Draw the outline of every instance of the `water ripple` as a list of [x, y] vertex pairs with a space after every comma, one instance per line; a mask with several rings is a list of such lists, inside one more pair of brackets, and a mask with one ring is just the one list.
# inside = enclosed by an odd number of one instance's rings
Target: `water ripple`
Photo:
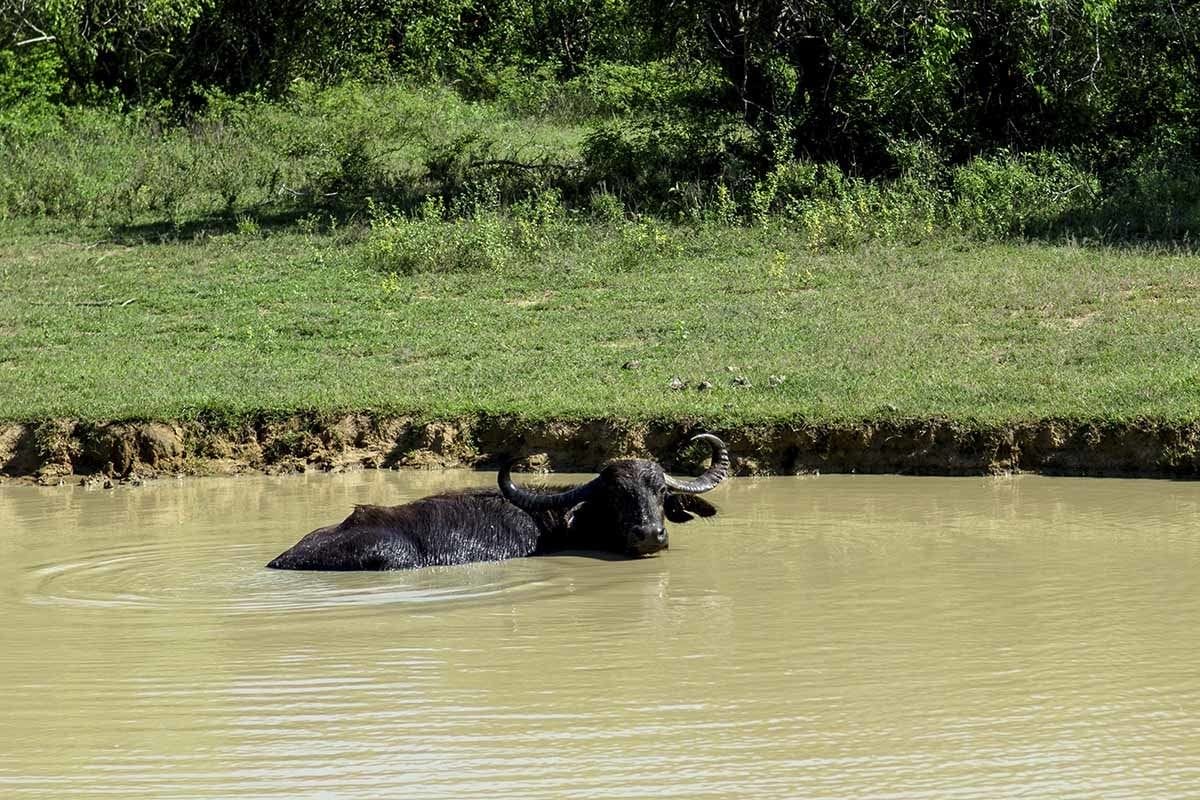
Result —
[[139, 798], [159, 800], [423, 798], [790, 798], [931, 800], [1017, 798], [1168, 800], [1200, 796], [1200, 589], [1200, 484], [1033, 480], [995, 482], [872, 478], [736, 481], [715, 493], [721, 515], [672, 530], [672, 548], [664, 557], [622, 563], [558, 557], [392, 573], [278, 573], [262, 566], [303, 532], [355, 502], [397, 502], [425, 489], [406, 476], [368, 475], [287, 481], [191, 482], [138, 493], [0, 493], [0, 799]]
[[499, 597], [539, 596], [561, 590], [552, 581], [527, 570], [515, 570], [494, 564], [477, 564], [403, 572], [365, 573], [312, 573], [266, 570], [262, 565], [261, 546], [196, 539], [185, 544], [152, 541], [78, 554], [67, 560], [31, 566], [27, 571], [26, 604], [99, 609], [190, 609], [198, 612], [233, 615], [409, 604], [413, 605], [476, 601]]

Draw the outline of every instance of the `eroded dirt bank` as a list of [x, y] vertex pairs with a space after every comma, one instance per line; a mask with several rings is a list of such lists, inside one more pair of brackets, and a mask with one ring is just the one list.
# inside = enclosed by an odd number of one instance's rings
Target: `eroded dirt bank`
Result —
[[[134, 481], [145, 477], [374, 468], [496, 467], [507, 458], [525, 456], [533, 469], [589, 472], [610, 457], [650, 456], [677, 470], [695, 469], [707, 454], [705, 447], [679, 451], [686, 439], [702, 428], [693, 422], [525, 421], [497, 415], [430, 421], [401, 416], [300, 414], [286, 417], [264, 416], [240, 422], [85, 422], [62, 420], [0, 425], [0, 477], [41, 483]], [[812, 425], [777, 423], [713, 429], [728, 442], [737, 475], [787, 475], [809, 473], [877, 473], [975, 475], [1030, 471], [1062, 475], [1200, 476], [1200, 423], [1172, 426], [1154, 422], [1086, 423], [1051, 420], [1012, 426], [974, 427], [944, 420], [860, 422], [853, 425]]]
[[[47, 485], [74, 482], [102, 485], [151, 477], [366, 468], [496, 467], [507, 458], [525, 456], [531, 468], [559, 471], [590, 471], [610, 457], [653, 456], [672, 470], [696, 469], [707, 448], [679, 449], [701, 426], [691, 422], [531, 421], [489, 415], [432, 421], [403, 416], [298, 414], [286, 417], [265, 416], [240, 422], [84, 422], [69, 420], [0, 424], [0, 480], [32, 481]], [[1200, 423], [1169, 425], [1145, 421], [1123, 424], [1054, 421], [990, 427], [935, 420], [866, 422], [840, 425], [777, 423], [712, 429], [728, 443], [737, 475], [845, 472], [965, 475], [1028, 471], [1073, 475], [1192, 477], [1200, 475]]]

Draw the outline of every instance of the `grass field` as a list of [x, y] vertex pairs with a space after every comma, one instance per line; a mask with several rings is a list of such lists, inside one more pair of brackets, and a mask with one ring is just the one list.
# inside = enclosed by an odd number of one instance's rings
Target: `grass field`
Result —
[[460, 222], [414, 221], [335, 229], [313, 225], [271, 230], [249, 223], [225, 232], [181, 232], [163, 241], [120, 240], [103, 230], [48, 222], [6, 221], [0, 234], [0, 417], [14, 422], [62, 415], [86, 419], [173, 419], [211, 412], [376, 410], [447, 415], [483, 411], [530, 417], [691, 417], [724, 424], [799, 418], [811, 421], [937, 417], [1000, 423], [1049, 418], [1194, 420], [1200, 417], [1200, 257], [1067, 246], [947, 244], [869, 246], [845, 252], [817, 252], [787, 228], [676, 227], [650, 222], [561, 220], [551, 226], [494, 218]]

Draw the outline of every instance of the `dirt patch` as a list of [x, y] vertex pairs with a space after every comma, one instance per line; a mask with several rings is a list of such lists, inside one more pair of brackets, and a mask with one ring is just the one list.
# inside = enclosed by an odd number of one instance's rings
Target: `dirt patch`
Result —
[[525, 308], [542, 305], [554, 299], [555, 293], [548, 290], [537, 294], [509, 299], [504, 301], [506, 305], [521, 308]]
[[[591, 471], [612, 458], [650, 457], [672, 470], [689, 473], [702, 467], [708, 448], [683, 446], [691, 435], [708, 428], [695, 421], [534, 420], [488, 415], [436, 420], [359, 413], [336, 416], [301, 414], [238, 421], [102, 422], [59, 420], [0, 425], [0, 478], [49, 484], [118, 482], [173, 475], [339, 471], [362, 468], [495, 468], [509, 458], [524, 457], [524, 468], [551, 471]], [[973, 475], [1027, 471], [1061, 475], [1193, 477], [1200, 475], [1200, 423], [1171, 425], [1142, 420], [1125, 424], [1052, 420], [1004, 426], [976, 426], [944, 420], [882, 421], [835, 425], [780, 423], [711, 428], [729, 444], [735, 474], [875, 473]]]

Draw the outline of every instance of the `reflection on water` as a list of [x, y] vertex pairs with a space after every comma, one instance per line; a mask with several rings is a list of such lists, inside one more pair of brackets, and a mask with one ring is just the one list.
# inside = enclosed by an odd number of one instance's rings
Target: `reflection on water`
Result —
[[266, 571], [263, 564], [312, 528], [340, 519], [355, 502], [398, 503], [452, 485], [486, 483], [490, 476], [467, 473], [366, 473], [355, 475], [172, 482], [108, 492], [10, 487], [0, 489], [0, 790], [4, 798], [730, 797], [879, 798], [1180, 798], [1200, 796], [1200, 484], [1115, 480], [827, 477], [731, 481], [711, 494], [722, 516], [673, 528], [671, 550], [657, 558], [612, 562], [569, 556], [394, 573], [318, 574]]

